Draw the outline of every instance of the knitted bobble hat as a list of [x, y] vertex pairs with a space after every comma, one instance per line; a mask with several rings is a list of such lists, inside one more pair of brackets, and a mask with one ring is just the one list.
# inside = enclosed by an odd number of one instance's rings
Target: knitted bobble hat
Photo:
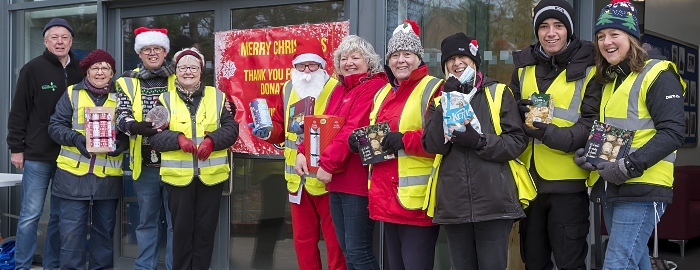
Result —
[[640, 40], [640, 30], [637, 19], [637, 12], [633, 5], [627, 0], [614, 0], [602, 9], [594, 29], [594, 33], [597, 33], [601, 30], [608, 28], [612, 28], [622, 30]]
[[538, 28], [546, 19], [555, 18], [565, 25], [567, 32], [567, 39], [570, 40], [573, 34], [573, 8], [566, 0], [542, 0], [537, 4], [533, 10], [534, 15], [533, 18], [533, 28], [535, 36], [538, 37]]
[[406, 20], [396, 28], [393, 32], [392, 36], [389, 41], [386, 56], [388, 60], [392, 54], [398, 51], [409, 51], [415, 54], [422, 60], [424, 49], [422, 45], [419, 37], [420, 33], [420, 28], [416, 22], [411, 20]]
[[86, 57], [81, 60], [79, 64], [85, 75], [93, 64], [94, 65], [96, 63], [105, 62], [109, 65], [114, 74], [115, 68], [115, 61], [113, 57], [107, 52], [101, 49], [96, 49], [89, 53]]

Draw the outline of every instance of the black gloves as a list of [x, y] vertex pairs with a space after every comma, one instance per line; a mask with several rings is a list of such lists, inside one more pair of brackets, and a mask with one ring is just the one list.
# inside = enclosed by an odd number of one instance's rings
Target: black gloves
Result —
[[525, 121], [525, 114], [530, 111], [528, 105], [533, 105], [532, 101], [528, 99], [522, 99], [517, 102], [519, 111], [522, 118], [523, 122]]
[[631, 178], [627, 168], [625, 164], [625, 158], [621, 158], [615, 162], [604, 162], [597, 165], [599, 175], [606, 181], [614, 184], [619, 185], [623, 184]]
[[359, 147], [358, 143], [359, 144], [357, 136], [353, 133], [351, 133], [348, 138], [348, 145], [350, 149], [350, 151], [354, 153], [358, 153], [359, 151], [358, 147]]
[[446, 81], [443, 86], [443, 92], [450, 92], [454, 91], [463, 92], [463, 87], [461, 83], [457, 78], [453, 77], [449, 77]]
[[480, 135], [470, 124], [466, 124], [466, 129], [464, 132], [458, 131], [452, 131], [452, 135], [450, 141], [454, 144], [473, 149], [477, 147], [480, 139]]
[[152, 122], [148, 122], [144, 121], [143, 122], [139, 122], [135, 121], [137, 122], [132, 123], [129, 128], [132, 135], [140, 135], [148, 137], [152, 136], [158, 133], [158, 130], [154, 128]]
[[402, 139], [404, 135], [403, 133], [399, 132], [388, 132], [390, 133], [386, 134], [382, 142], [381, 143], [383, 152], [389, 150], [394, 153], [398, 153], [399, 150], [404, 149], [404, 145]]
[[545, 134], [547, 130], [550, 126], [552, 124], [548, 124], [539, 122], [533, 122], [533, 126], [537, 129], [533, 129], [526, 125], [523, 125], [523, 128], [527, 136], [534, 138], [541, 141]]
[[574, 163], [580, 167], [580, 168], [588, 171], [592, 171], [596, 170], [596, 167], [594, 166], [586, 160], [585, 153], [585, 148], [581, 148], [574, 152]]
[[129, 144], [129, 137], [125, 135], [127, 134], [121, 133], [120, 133], [117, 137], [115, 142], [116, 146], [115, 150], [106, 154], [109, 156], [115, 157], [118, 156], [123, 152], [128, 150], [130, 145]]
[[91, 155], [86, 148], [86, 138], [83, 134], [78, 134], [74, 139], [73, 143], [76, 148], [77, 148], [81, 155], [87, 158], [91, 158]]

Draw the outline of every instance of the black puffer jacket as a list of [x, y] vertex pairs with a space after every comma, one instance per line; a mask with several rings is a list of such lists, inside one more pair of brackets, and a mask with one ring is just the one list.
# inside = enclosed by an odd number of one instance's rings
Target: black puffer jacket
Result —
[[480, 123], [485, 140], [480, 141], [475, 150], [445, 142], [441, 117], [434, 114], [442, 115], [442, 106], [431, 106], [426, 116], [423, 138], [423, 146], [427, 152], [444, 155], [440, 168], [436, 192], [437, 202], [433, 221], [438, 224], [458, 224], [503, 219], [519, 219], [525, 216], [520, 204], [514, 179], [507, 161], [517, 158], [527, 146], [527, 137], [521, 127], [522, 123], [515, 100], [509, 90], [504, 91], [502, 107], [500, 111], [502, 134], [497, 136], [490, 115], [490, 108], [486, 97], [485, 86], [496, 85], [496, 81], [486, 78], [472, 99], [471, 104]]

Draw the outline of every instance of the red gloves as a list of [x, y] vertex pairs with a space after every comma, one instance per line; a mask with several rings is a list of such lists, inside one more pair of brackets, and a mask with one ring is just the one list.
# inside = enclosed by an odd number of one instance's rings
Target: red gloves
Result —
[[185, 152], [190, 153], [194, 153], [196, 150], [196, 146], [193, 141], [188, 138], [182, 134], [178, 134], [178, 143], [181, 149]]
[[205, 160], [208, 158], [212, 151], [214, 146], [213, 140], [209, 137], [205, 137], [205, 138], [200, 144], [197, 150], [196, 155], [197, 159], [201, 160]]

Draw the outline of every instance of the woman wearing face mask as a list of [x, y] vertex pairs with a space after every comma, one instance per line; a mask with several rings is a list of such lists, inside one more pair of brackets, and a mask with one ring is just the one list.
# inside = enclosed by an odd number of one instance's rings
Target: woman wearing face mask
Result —
[[442, 92], [459, 92], [467, 95], [480, 125], [481, 134], [467, 122], [465, 131], [452, 131], [452, 137], [447, 137], [443, 131], [443, 105], [431, 105], [425, 118], [426, 124], [423, 136], [423, 146], [427, 152], [439, 154], [436, 160], [441, 160], [432, 181], [437, 181], [434, 192], [435, 204], [428, 205], [428, 212], [434, 214], [433, 222], [444, 226], [447, 235], [452, 268], [457, 269], [506, 269], [507, 263], [508, 239], [513, 222], [525, 216], [519, 201], [515, 181], [508, 162], [518, 157], [527, 146], [527, 138], [521, 126], [522, 121], [514, 98], [507, 86], [484, 76], [478, 69], [481, 60], [478, 53], [478, 42], [462, 33], [458, 33], [444, 39], [441, 44], [442, 63], [447, 79]]
[[603, 8], [595, 27], [597, 44], [595, 51], [597, 73], [595, 78], [604, 83], [600, 112], [600, 121], [617, 127], [635, 131], [629, 153], [616, 161], [600, 163], [595, 168], [583, 158], [583, 149], [578, 149], [575, 161], [581, 168], [598, 171], [592, 172], [591, 179], [598, 180], [594, 186], [591, 197], [602, 196], [606, 229], [610, 233], [603, 269], [651, 269], [647, 242], [656, 224], [665, 211], [667, 204], [671, 203], [675, 152], [682, 145], [684, 137], [684, 107], [683, 102], [684, 86], [673, 63], [664, 59], [657, 50], [646, 51], [641, 44], [635, 9], [629, 2], [617, 0]]
[[[373, 251], [373, 234], [375, 222], [369, 218], [368, 210], [367, 167], [363, 166], [358, 154], [352, 152], [348, 146], [348, 138], [354, 129], [369, 125], [369, 116], [374, 96], [379, 90], [389, 86], [386, 75], [382, 70], [379, 58], [370, 43], [358, 36], [351, 35], [344, 38], [334, 53], [334, 64], [340, 83], [332, 92], [323, 115], [343, 116], [346, 121], [338, 133], [320, 156], [320, 167], [316, 175], [317, 179], [325, 183], [330, 195], [330, 209], [339, 244], [345, 256], [348, 269], [380, 269]], [[299, 175], [309, 175], [305, 157], [305, 143], [299, 143], [295, 169]]]
[[[421, 142], [423, 131], [423, 118], [430, 101], [440, 93], [442, 80], [429, 75], [427, 65], [422, 62], [423, 50], [419, 37], [420, 29], [414, 21], [407, 20], [397, 27], [388, 43], [387, 60], [388, 64], [385, 68], [392, 87], [381, 90], [375, 99], [369, 123], [388, 122], [392, 131], [386, 134], [381, 147], [396, 154], [398, 158], [374, 164], [371, 170], [371, 183], [369, 191], [369, 212], [371, 219], [384, 221], [386, 245], [390, 265], [392, 269], [433, 269], [434, 255], [439, 229], [422, 209], [426, 189], [435, 155], [424, 152]], [[348, 140], [348, 144], [352, 151], [357, 152], [358, 143], [355, 135], [351, 134]]]
[[169, 91], [160, 95], [158, 101], [170, 112], [168, 128], [148, 138], [152, 148], [161, 153], [162, 160], [160, 170], [162, 180], [169, 195], [168, 206], [171, 212], [173, 230], [173, 269], [208, 269], [211, 261], [219, 213], [220, 199], [224, 181], [228, 179], [230, 169], [227, 157], [227, 148], [234, 144], [238, 136], [238, 124], [231, 115], [237, 110], [233, 107], [229, 113], [224, 107], [224, 94], [213, 87], [203, 85], [201, 76], [204, 66], [204, 56], [195, 48], [187, 48], [175, 53], [173, 61], [176, 72], [176, 80], [169, 85]]
[[[62, 146], [57, 162], [57, 168], [52, 184], [52, 194], [60, 198], [60, 216], [59, 227], [61, 239], [60, 269], [86, 269], [86, 257], [89, 253], [89, 269], [113, 269], [113, 232], [116, 220], [116, 211], [119, 199], [123, 194], [122, 152], [129, 149], [128, 137], [122, 133], [117, 136], [116, 149], [108, 153], [90, 153], [86, 148], [84, 109], [88, 107], [107, 107], [116, 108], [116, 92], [113, 81], [115, 61], [106, 51], [97, 48], [80, 61], [80, 66], [86, 75], [84, 81], [69, 87], [57, 104], [55, 112], [51, 117], [48, 129], [50, 137]], [[88, 233], [90, 237], [89, 251], [86, 251]]]

